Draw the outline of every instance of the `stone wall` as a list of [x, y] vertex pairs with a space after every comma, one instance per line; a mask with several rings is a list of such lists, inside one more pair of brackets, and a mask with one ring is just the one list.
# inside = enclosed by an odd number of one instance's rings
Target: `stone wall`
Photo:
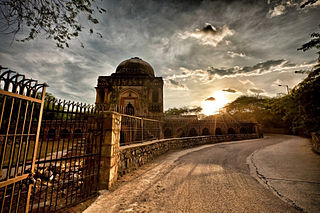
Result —
[[156, 158], [156, 157], [165, 153], [169, 150], [174, 150], [188, 148], [205, 144], [209, 144], [230, 141], [259, 138], [257, 134], [238, 134], [234, 135], [207, 136], [177, 138], [165, 139], [152, 141], [139, 144], [134, 144], [120, 147], [120, 159], [118, 162], [118, 175], [122, 175], [127, 173], [131, 171]]
[[316, 132], [313, 132], [312, 135], [312, 140], [311, 138], [312, 143], [312, 147], [314, 151], [320, 154], [320, 131]]

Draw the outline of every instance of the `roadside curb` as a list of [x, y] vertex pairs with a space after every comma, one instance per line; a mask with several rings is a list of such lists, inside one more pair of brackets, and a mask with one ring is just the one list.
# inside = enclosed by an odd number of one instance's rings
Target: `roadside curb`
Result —
[[[266, 146], [265, 148], [259, 149], [255, 151], [250, 155], [248, 156], [246, 160], [246, 164], [248, 165], [250, 171], [250, 175], [253, 177], [261, 184], [266, 188], [268, 189], [275, 195], [283, 201], [294, 207], [296, 209], [302, 212], [306, 212], [301, 207], [297, 206], [295, 202], [287, 197], [286, 197], [280, 193], [277, 189], [270, 184], [269, 183], [268, 179], [260, 172], [258, 167], [255, 162], [255, 155], [259, 152], [269, 146]], [[269, 145], [272, 146], [274, 145]]]

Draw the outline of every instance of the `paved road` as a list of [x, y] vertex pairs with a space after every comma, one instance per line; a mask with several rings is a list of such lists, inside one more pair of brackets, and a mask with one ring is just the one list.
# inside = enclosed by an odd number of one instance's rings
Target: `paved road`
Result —
[[119, 184], [114, 191], [108, 191], [101, 195], [85, 212], [91, 212], [95, 213], [102, 212], [301, 212], [300, 208], [289, 204], [280, 199], [274, 192], [257, 181], [254, 177], [250, 175], [250, 170], [246, 158], [255, 160], [252, 153], [257, 154], [258, 150], [262, 150], [266, 147], [288, 140], [288, 136], [277, 136], [268, 136], [263, 139], [259, 139], [208, 145], [172, 153], [168, 155], [160, 157], [157, 161], [151, 163], [134, 172], [127, 175], [120, 179]]

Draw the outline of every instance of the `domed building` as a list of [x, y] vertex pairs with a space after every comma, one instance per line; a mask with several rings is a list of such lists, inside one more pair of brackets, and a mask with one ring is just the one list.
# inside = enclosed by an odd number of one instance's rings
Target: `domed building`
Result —
[[111, 74], [111, 76], [99, 76], [98, 80], [98, 84], [96, 88], [96, 105], [102, 104], [106, 110], [115, 111], [131, 115], [154, 118], [162, 117], [163, 113], [163, 81], [162, 77], [156, 77], [153, 69], [151, 65], [145, 61], [137, 57], [132, 58], [121, 62], [117, 67], [115, 73]]

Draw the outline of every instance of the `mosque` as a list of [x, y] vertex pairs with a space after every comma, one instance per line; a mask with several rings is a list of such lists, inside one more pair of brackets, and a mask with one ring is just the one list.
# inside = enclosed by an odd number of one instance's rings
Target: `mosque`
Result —
[[98, 76], [98, 84], [96, 88], [96, 105], [102, 105], [106, 111], [114, 111], [134, 116], [150, 118], [163, 121], [162, 133], [165, 138], [207, 135], [240, 134], [250, 134], [260, 132], [258, 123], [252, 123], [237, 121], [226, 115], [217, 115], [202, 119], [198, 119], [197, 116], [164, 116], [163, 109], [163, 87], [164, 83], [162, 77], [156, 77], [154, 70], [149, 63], [137, 57], [135, 57], [122, 62], [117, 66], [116, 71], [109, 76]]

